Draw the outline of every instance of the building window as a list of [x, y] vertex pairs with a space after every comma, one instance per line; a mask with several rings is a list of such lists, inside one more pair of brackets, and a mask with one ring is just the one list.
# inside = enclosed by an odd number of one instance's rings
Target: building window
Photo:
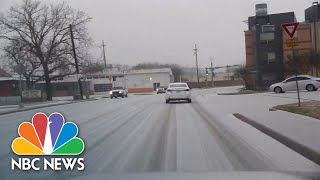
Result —
[[274, 32], [275, 30], [275, 26], [273, 25], [262, 25], [262, 31], [263, 33], [268, 32]]
[[59, 85], [59, 84], [56, 86], [56, 90], [59, 91], [67, 91], [68, 90], [67, 86], [63, 85]]
[[260, 41], [273, 41], [274, 39], [274, 33], [273, 32], [270, 32], [266, 33], [261, 33], [260, 36]]
[[268, 52], [267, 54], [267, 58], [268, 64], [276, 61], [276, 56], [275, 52]]
[[112, 88], [112, 84], [94, 84], [94, 91], [97, 92], [106, 92], [111, 90]]

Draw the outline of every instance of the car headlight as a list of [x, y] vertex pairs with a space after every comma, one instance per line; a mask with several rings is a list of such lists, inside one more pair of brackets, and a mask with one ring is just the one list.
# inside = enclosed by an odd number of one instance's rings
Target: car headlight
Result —
[[110, 91], [109, 94], [112, 95], [112, 91]]

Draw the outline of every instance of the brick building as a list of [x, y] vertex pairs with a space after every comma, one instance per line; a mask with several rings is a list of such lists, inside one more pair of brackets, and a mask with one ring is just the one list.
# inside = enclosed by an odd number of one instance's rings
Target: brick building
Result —
[[[248, 29], [245, 33], [246, 64], [246, 66], [248, 73], [247, 77], [249, 88], [264, 89], [268, 88], [272, 84], [284, 80], [289, 75], [285, 70], [286, 62], [290, 60], [290, 57], [295, 53], [296, 55], [309, 54], [315, 49], [315, 44], [318, 44], [317, 49], [320, 50], [320, 35], [319, 35], [320, 26], [319, 22], [312, 23], [310, 17], [311, 12], [314, 8], [310, 8], [306, 10], [306, 22], [302, 22], [298, 27], [295, 38], [297, 38], [299, 45], [293, 49], [286, 46], [286, 41], [290, 38], [282, 28], [281, 25], [285, 23], [297, 22], [294, 12], [290, 12], [275, 14], [267, 14], [267, 4], [256, 5], [256, 16], [248, 17]], [[314, 76], [313, 71], [311, 68], [309, 74]], [[314, 30], [315, 24], [316, 24], [316, 34]], [[316, 35], [318, 41], [314, 41]]]

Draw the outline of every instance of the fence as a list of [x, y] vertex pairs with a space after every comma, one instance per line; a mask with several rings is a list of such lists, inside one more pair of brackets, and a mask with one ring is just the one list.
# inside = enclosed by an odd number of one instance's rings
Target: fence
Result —
[[21, 101], [21, 97], [19, 96], [4, 96], [0, 97], [0, 105], [16, 105], [20, 103]]

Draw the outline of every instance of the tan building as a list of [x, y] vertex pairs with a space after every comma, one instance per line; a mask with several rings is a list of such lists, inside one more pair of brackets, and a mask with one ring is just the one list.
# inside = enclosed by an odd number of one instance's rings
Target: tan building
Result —
[[295, 48], [287, 47], [287, 42], [290, 38], [280, 25], [287, 23], [297, 22], [294, 12], [285, 12], [274, 14], [267, 14], [267, 4], [256, 4], [256, 15], [248, 18], [247, 22], [248, 26], [248, 30], [244, 32], [245, 38], [247, 81], [248, 88], [263, 89], [267, 89], [272, 84], [283, 80], [287, 77], [295, 74], [294, 62], [292, 61], [293, 53], [295, 58], [299, 58], [299, 66], [300, 73], [307, 74], [314, 76], [320, 76], [320, 71], [314, 67], [319, 63], [319, 57], [317, 57], [315, 52], [320, 53], [320, 3], [312, 6], [305, 10], [305, 22], [301, 22], [298, 27], [295, 38], [298, 45]]
[[[297, 29], [294, 39], [297, 39], [298, 43], [298, 46], [291, 48], [293, 47], [287, 47], [287, 46], [286, 42], [291, 39], [287, 34], [284, 30], [283, 32], [283, 50], [284, 64], [285, 64], [290, 60], [292, 60], [293, 55], [310, 55], [313, 49], [314, 49], [313, 32], [313, 25], [309, 23], [300, 23]], [[285, 72], [285, 77], [290, 76], [293, 74], [289, 74]], [[308, 74], [312, 76], [312, 71], [310, 70]]]
[[254, 50], [253, 37], [253, 32], [251, 31], [245, 31], [245, 42], [246, 60], [246, 70], [248, 73], [246, 76], [247, 82], [249, 86], [254, 87], [255, 82], [256, 78], [255, 63]]
[[[310, 58], [314, 58], [311, 53], [313, 52], [316, 48], [318, 53], [320, 50], [320, 24], [318, 21], [316, 24], [316, 29], [317, 33], [316, 37], [317, 41], [315, 41], [314, 24], [315, 23], [300, 23], [297, 30], [296, 35], [296, 37], [298, 41], [298, 46], [294, 47], [295, 48], [287, 47], [286, 42], [286, 41], [290, 39], [290, 37], [283, 30], [283, 45], [284, 63], [287, 63], [293, 55], [295, 52], [295, 55], [303, 55], [310, 56]], [[306, 74], [313, 76], [317, 76], [315, 68], [309, 70]], [[289, 75], [290, 77], [290, 74], [286, 74], [287, 76]], [[314, 43], [317, 42], [316, 44]]]
[[[283, 71], [283, 76], [282, 80], [288, 77], [294, 75], [286, 71], [286, 65], [290, 59], [292, 61], [293, 52], [296, 56], [303, 55], [310, 56], [310, 58], [313, 58], [311, 53], [315, 50], [314, 23], [300, 22], [295, 35], [294, 39], [297, 39], [298, 44], [299, 45], [293, 48], [289, 47], [288, 48], [286, 43], [290, 38], [284, 30], [282, 30], [282, 60], [280, 59], [283, 63], [283, 68], [279, 68], [279, 70]], [[247, 76], [247, 82], [251, 88], [255, 88], [257, 82], [256, 77], [257, 79], [257, 70], [256, 59], [255, 55], [256, 51], [254, 36], [255, 31], [245, 31], [245, 39], [246, 61], [246, 69], [248, 73]], [[320, 22], [317, 22], [316, 25], [317, 49], [320, 53]], [[264, 51], [267, 55], [266, 57], [267, 61], [262, 67], [266, 67], [274, 62], [270, 61], [269, 63], [269, 53]], [[311, 68], [306, 74], [316, 76], [316, 70]], [[260, 67], [261, 69], [261, 64]]]

